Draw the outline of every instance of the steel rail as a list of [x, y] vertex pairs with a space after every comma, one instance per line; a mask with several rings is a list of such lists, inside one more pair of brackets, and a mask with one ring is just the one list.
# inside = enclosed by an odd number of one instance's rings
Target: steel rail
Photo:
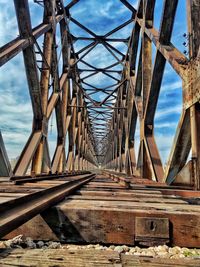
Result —
[[0, 206], [0, 210], [1, 214], [0, 219], [0, 237], [4, 236], [21, 225], [29, 220], [38, 214], [39, 214], [48, 208], [63, 200], [66, 196], [70, 194], [81, 186], [89, 181], [94, 178], [95, 174], [86, 174], [84, 175], [76, 176], [76, 179], [72, 181], [67, 181], [61, 184], [48, 188], [44, 190], [33, 193], [5, 203]]
[[18, 184], [28, 182], [35, 182], [43, 180], [48, 180], [53, 179], [64, 178], [64, 177], [68, 178], [68, 177], [80, 175], [85, 174], [90, 174], [90, 172], [88, 171], [71, 171], [73, 172], [68, 172], [60, 174], [43, 174], [35, 176], [14, 176], [10, 178], [10, 180], [15, 182], [15, 184]]

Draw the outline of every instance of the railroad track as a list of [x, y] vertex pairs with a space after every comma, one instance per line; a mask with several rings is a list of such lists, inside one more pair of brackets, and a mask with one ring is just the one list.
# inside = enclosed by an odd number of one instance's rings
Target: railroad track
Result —
[[[83, 186], [73, 194], [68, 196], [65, 200], [49, 210], [45, 216], [45, 220], [56, 233], [59, 240], [68, 243], [74, 242], [91, 243], [142, 245], [150, 246], [155, 245], [166, 244], [173, 246], [200, 247], [200, 205], [199, 207], [200, 192], [179, 186], [170, 187], [164, 184], [154, 185], [146, 179], [141, 179], [135, 183], [131, 182], [129, 188], [125, 185], [115, 181], [111, 178], [104, 175], [98, 175], [91, 181]], [[56, 218], [56, 220], [51, 220], [51, 218]]]
[[[28, 237], [31, 233], [33, 239], [37, 241], [38, 235], [42, 240], [45, 227], [50, 227], [58, 240], [65, 243], [96, 243], [121, 245], [126, 244], [130, 246], [143, 245], [150, 246], [162, 244], [167, 244], [171, 246], [177, 246], [200, 247], [200, 209], [199, 205], [200, 191], [194, 191], [187, 187], [176, 186], [170, 187], [165, 184], [160, 184], [144, 179], [126, 177], [117, 173], [107, 171], [97, 175], [90, 173], [77, 173], [61, 175], [46, 175], [35, 177], [16, 177], [12, 182], [2, 179], [0, 190], [0, 233], [2, 238], [8, 233], [26, 222], [26, 227], [21, 226], [21, 234]], [[190, 266], [200, 266], [200, 259], [179, 260], [173, 259], [158, 259], [121, 254], [115, 251], [109, 252], [90, 250], [57, 250], [55, 258], [51, 249], [47, 251], [39, 250], [20, 250], [6, 251], [0, 252], [0, 262], [4, 267], [10, 264], [30, 266], [31, 260], [42, 266], [54, 263], [64, 267], [67, 261], [70, 266], [96, 266], [97, 262], [101, 266], [147, 266]], [[38, 214], [42, 214], [44, 226], [38, 227], [37, 237], [31, 229], [35, 222], [32, 218]]]
[[46, 209], [57, 203], [62, 200], [68, 195], [81, 186], [86, 183], [93, 179], [95, 175], [87, 172], [83, 174], [79, 173], [75, 174], [58, 175], [50, 176], [43, 176], [34, 178], [30, 177], [23, 177], [15, 178], [12, 183], [11, 181], [1, 183], [0, 192], [0, 237], [4, 236], [11, 231], [32, 218]]
[[[180, 186], [168, 186], [164, 184], [153, 183], [147, 179], [134, 178], [130, 179], [113, 172], [104, 172], [100, 175], [96, 175], [89, 173], [57, 177], [55, 176], [33, 178], [29, 177], [20, 178], [12, 182], [2, 182], [0, 189], [0, 232], [2, 237], [11, 231], [32, 218], [36, 215], [42, 213], [43, 220], [48, 224], [44, 224], [41, 229], [49, 226], [56, 235], [58, 241], [69, 243], [77, 242], [86, 243], [93, 243], [139, 245], [150, 245], [168, 244], [174, 246], [200, 247], [200, 208], [199, 204], [200, 198], [200, 192], [189, 189], [191, 188]], [[35, 222], [29, 221], [27, 229], [34, 228]], [[42, 239], [43, 233], [43, 229], [39, 235]], [[22, 233], [29, 235], [26, 231], [24, 232], [22, 227]], [[33, 232], [33, 240], [37, 238]]]

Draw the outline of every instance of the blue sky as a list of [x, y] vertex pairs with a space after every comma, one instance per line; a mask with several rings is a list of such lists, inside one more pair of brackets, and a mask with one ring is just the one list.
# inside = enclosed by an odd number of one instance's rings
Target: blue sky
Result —
[[[6, 146], [9, 157], [13, 158], [19, 155], [28, 138], [31, 131], [32, 123], [32, 112], [30, 100], [23, 62], [22, 52], [14, 58], [0, 69], [0, 126]], [[181, 80], [169, 64], [166, 64], [155, 120], [155, 131], [156, 141], [164, 164], [167, 160], [182, 108], [182, 85]], [[129, 10], [123, 6], [119, 0], [80, 0], [80, 2], [71, 9], [72, 16], [97, 34], [103, 35], [124, 22], [130, 18], [131, 14]], [[17, 22], [15, 16], [14, 6], [13, 1], [0, 0], [0, 45], [2, 45], [18, 36]], [[179, 3], [172, 38], [172, 42], [182, 53], [185, 48], [182, 44], [185, 40], [182, 36], [186, 31], [186, 0], [180, 0]], [[102, 45], [98, 45], [85, 59], [91, 64], [100, 67], [105, 67], [115, 62], [115, 60]], [[36, 4], [31, 0], [29, 2], [33, 28], [42, 21], [42, 8]], [[102, 73], [85, 80], [98, 87], [110, 85], [114, 82]], [[52, 126], [49, 126], [49, 145], [52, 158], [56, 143], [56, 129], [55, 114], [53, 114], [53, 118], [51, 118]], [[163, 1], [157, 0], [154, 17], [154, 27], [159, 30], [159, 22], [161, 17]], [[130, 35], [132, 23], [130, 25], [112, 35], [112, 37], [126, 38]], [[89, 36], [86, 32], [77, 27], [73, 23], [69, 23], [72, 34], [82, 36]], [[99, 101], [106, 97], [104, 93], [92, 94], [92, 98]], [[74, 44], [77, 51], [90, 42], [80, 41]], [[126, 45], [118, 43], [114, 46], [124, 53], [126, 52]], [[136, 132], [136, 151], [138, 150], [139, 138], [139, 126]], [[59, 29], [57, 29], [57, 43], [60, 44], [59, 33]], [[137, 7], [137, 1], [133, 0], [130, 3]], [[84, 64], [79, 64], [79, 68], [85, 68]], [[155, 55], [155, 48], [152, 44], [153, 54]], [[62, 60], [59, 63], [61, 73]], [[42, 44], [42, 37], [37, 41]], [[119, 64], [116, 69], [122, 69]], [[64, 1], [66, 5], [71, 1]], [[81, 77], [87, 76], [84, 72]], [[61, 50], [59, 45], [58, 52]]]

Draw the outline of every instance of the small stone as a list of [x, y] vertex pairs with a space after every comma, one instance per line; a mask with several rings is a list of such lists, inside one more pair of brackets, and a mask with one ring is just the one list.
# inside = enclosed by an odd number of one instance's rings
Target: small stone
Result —
[[177, 254], [170, 256], [171, 259], [179, 259], [179, 255]]
[[10, 248], [12, 244], [11, 240], [6, 240], [4, 243], [7, 248]]
[[17, 244], [18, 245], [23, 243], [22, 236], [23, 238], [23, 235], [19, 235], [10, 240], [12, 243], [13, 244]]
[[166, 246], [157, 246], [156, 248], [155, 246], [155, 251], [160, 252], [167, 252], [168, 251], [168, 247]]
[[36, 245], [30, 237], [27, 237], [25, 241], [26, 241], [26, 244], [28, 248], [32, 248], [32, 249], [36, 248]]
[[164, 248], [165, 248], [166, 251], [168, 251], [169, 247], [166, 245], [161, 246]]
[[39, 241], [38, 240], [37, 245], [38, 248], [42, 248], [45, 244], [43, 241]]
[[141, 251], [141, 247], [140, 249], [137, 245], [135, 248], [135, 251]]
[[156, 252], [154, 251], [156, 250], [152, 247], [150, 247], [145, 250], [150, 251]]
[[190, 250], [188, 248], [184, 247], [182, 249], [181, 247], [181, 252], [189, 252]]
[[194, 255], [198, 255], [197, 251], [195, 250], [191, 250], [191, 254]]
[[119, 253], [122, 253], [124, 251], [122, 246], [116, 246], [114, 250], [115, 251]]
[[22, 249], [22, 246], [19, 245], [15, 245], [15, 249], [16, 248]]
[[124, 252], [128, 252], [130, 249], [128, 246], [124, 245], [122, 247]]
[[60, 243], [56, 242], [52, 242], [50, 243], [48, 248], [52, 249], [56, 249], [61, 247]]
[[104, 250], [104, 247], [100, 245], [96, 245], [95, 248], [97, 250]]
[[136, 251], [135, 247], [131, 248], [130, 248], [129, 252], [132, 254], [136, 252]]
[[87, 245], [86, 248], [89, 249], [94, 248], [94, 245], [90, 244], [91, 245]]
[[6, 242], [0, 242], [0, 249], [2, 249], [7, 248], [6, 244], [4, 243]]
[[112, 245], [108, 247], [110, 248], [108, 249], [114, 250], [116, 248], [114, 247], [116, 246]]
[[147, 255], [147, 251], [143, 250], [142, 249], [141, 254], [142, 256], [146, 256]]
[[173, 254], [177, 254], [180, 253], [181, 249], [182, 248], [176, 246], [172, 248], [169, 248], [169, 253]]
[[14, 239], [7, 240], [3, 243], [7, 246], [6, 247], [10, 248], [14, 248], [18, 245], [24, 244], [23, 243], [24, 241], [22, 239], [23, 235], [19, 235], [13, 238]]

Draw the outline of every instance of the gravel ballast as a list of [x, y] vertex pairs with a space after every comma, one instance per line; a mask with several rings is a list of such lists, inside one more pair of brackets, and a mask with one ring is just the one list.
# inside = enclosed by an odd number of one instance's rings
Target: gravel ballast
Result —
[[137, 246], [132, 247], [124, 245], [118, 245], [104, 246], [99, 244], [79, 245], [66, 244], [62, 244], [58, 242], [48, 241], [33, 241], [30, 237], [24, 238], [21, 234], [9, 240], [4, 241], [0, 241], [0, 249], [16, 248], [29, 249], [33, 249], [37, 248], [42, 249], [65, 249], [82, 250], [86, 249], [103, 250], [108, 250], [115, 251], [119, 253], [123, 253], [127, 255], [143, 256], [157, 258], [169, 258], [173, 259], [188, 258], [200, 258], [200, 249], [195, 248], [191, 249], [184, 247], [177, 247], [179, 246], [171, 247], [166, 246], [168, 245], [150, 247], [146, 248], [141, 248]]

